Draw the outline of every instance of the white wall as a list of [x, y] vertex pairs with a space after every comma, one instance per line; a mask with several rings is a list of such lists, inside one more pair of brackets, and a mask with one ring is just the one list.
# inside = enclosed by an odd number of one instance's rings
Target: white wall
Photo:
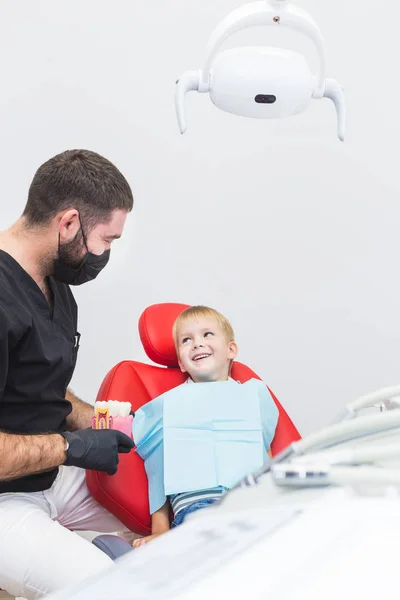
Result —
[[[2, 0], [0, 7], [1, 86], [0, 93], [1, 228], [8, 226], [22, 211], [32, 174], [43, 161], [66, 148], [83, 147], [98, 151], [114, 161], [132, 184], [136, 203], [123, 239], [115, 244], [110, 265], [96, 281], [75, 291], [80, 307], [81, 351], [72, 387], [87, 401], [93, 401], [103, 376], [119, 359], [144, 359], [137, 333], [137, 319], [148, 304], [165, 301], [210, 304], [227, 314], [236, 329], [241, 360], [252, 366], [271, 386], [304, 434], [330, 421], [353, 396], [399, 381], [399, 189], [398, 140], [400, 128], [398, 81], [392, 76], [400, 46], [396, 20], [388, 8], [378, 13], [373, 0], [298, 0], [297, 4], [309, 11], [321, 26], [327, 44], [329, 74], [344, 83], [348, 105], [348, 131], [345, 145], [337, 141], [334, 109], [329, 101], [315, 102], [302, 116], [271, 122], [240, 119], [217, 110], [205, 95], [188, 96], [188, 133], [179, 136], [173, 104], [175, 78], [185, 70], [200, 68], [207, 37], [221, 18], [241, 3], [237, 0], [157, 0], [68, 0]], [[257, 29], [239, 34], [227, 44], [248, 43], [280, 44], [306, 53], [314, 69], [317, 63], [312, 44], [300, 35]]]

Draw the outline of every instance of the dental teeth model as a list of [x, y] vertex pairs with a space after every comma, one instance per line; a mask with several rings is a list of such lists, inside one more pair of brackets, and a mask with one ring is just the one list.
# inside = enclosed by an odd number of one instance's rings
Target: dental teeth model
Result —
[[117, 429], [129, 436], [132, 437], [132, 427], [133, 415], [130, 414], [131, 410], [131, 403], [127, 402], [123, 402], [112, 400], [107, 401], [97, 401], [94, 406], [95, 414], [92, 420], [92, 429]]

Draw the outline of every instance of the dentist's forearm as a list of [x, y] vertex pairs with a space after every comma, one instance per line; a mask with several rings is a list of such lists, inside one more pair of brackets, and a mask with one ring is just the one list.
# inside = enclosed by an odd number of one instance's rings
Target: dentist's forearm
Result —
[[44, 471], [54, 468], [62, 464], [66, 460], [65, 441], [61, 435], [57, 434], [35, 435], [17, 435], [0, 432], [0, 480], [9, 480]]
[[80, 429], [85, 429], [91, 427], [94, 410], [93, 406], [89, 405], [78, 398], [72, 391], [68, 389], [66, 395], [66, 400], [70, 401], [72, 405], [72, 411], [67, 418], [67, 431], [74, 431]]

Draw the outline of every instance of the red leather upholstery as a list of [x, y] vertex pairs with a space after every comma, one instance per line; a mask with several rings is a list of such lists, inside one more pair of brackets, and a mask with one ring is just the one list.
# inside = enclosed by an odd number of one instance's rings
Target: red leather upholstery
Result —
[[178, 367], [177, 358], [172, 333], [172, 328], [176, 318], [190, 305], [171, 303], [153, 305], [145, 309], [139, 320], [139, 334], [145, 351], [148, 357], [155, 363], [169, 367]]
[[[114, 476], [92, 471], [87, 471], [87, 483], [94, 498], [116, 516], [132, 531], [145, 535], [149, 533], [151, 525], [147, 488], [147, 479], [142, 460], [133, 450], [129, 455], [120, 455], [119, 471]], [[106, 376], [100, 388], [97, 400], [118, 400], [131, 402], [134, 411], [147, 402], [183, 382], [187, 378], [178, 369], [155, 366], [133, 361], [123, 361], [115, 366]], [[147, 308], [139, 319], [139, 331], [141, 340], [148, 356], [160, 364], [176, 368], [177, 360], [171, 333], [173, 323], [177, 316], [188, 306], [180, 304], [158, 304]], [[272, 454], [277, 454], [292, 442], [299, 439], [300, 435], [289, 417], [271, 390], [270, 391], [279, 410], [279, 417], [275, 436], [271, 446]], [[236, 380], [244, 382], [253, 377], [259, 378], [249, 367], [234, 361], [231, 375]]]

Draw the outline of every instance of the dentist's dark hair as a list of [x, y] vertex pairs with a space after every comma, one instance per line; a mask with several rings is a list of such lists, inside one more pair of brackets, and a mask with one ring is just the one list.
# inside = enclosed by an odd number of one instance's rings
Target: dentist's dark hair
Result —
[[109, 160], [94, 152], [87, 150], [75, 149], [66, 151], [53, 157], [39, 167], [30, 185], [27, 202], [23, 213], [28, 227], [40, 227], [49, 223], [59, 212], [72, 208], [78, 210], [88, 232], [99, 223], [106, 222], [111, 218], [111, 214], [115, 210], [131, 211], [133, 207], [133, 194], [127, 181], [120, 171]]

